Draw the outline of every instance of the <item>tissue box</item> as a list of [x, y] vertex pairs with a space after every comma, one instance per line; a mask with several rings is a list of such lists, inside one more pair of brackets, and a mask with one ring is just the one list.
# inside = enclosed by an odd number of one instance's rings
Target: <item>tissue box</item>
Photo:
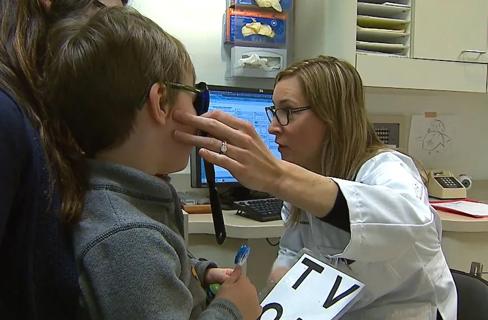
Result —
[[[226, 16], [226, 32], [225, 43], [255, 46], [278, 47], [282, 47], [286, 46], [286, 31], [287, 15], [285, 14], [268, 11], [256, 11], [228, 8]], [[242, 27], [252, 23], [259, 23], [266, 28], [271, 28], [272, 32], [274, 32], [274, 36], [270, 37], [266, 35], [258, 34], [254, 34], [246, 36], [242, 33]]]
[[[286, 67], [287, 59], [287, 49], [254, 47], [245, 47], [235, 46], [231, 49], [230, 72], [230, 76], [235, 77], [273, 78], [282, 70]], [[266, 65], [257, 65], [241, 63], [248, 58], [253, 55], [266, 59]]]
[[[230, 0], [230, 5], [233, 6], [240, 6], [238, 5], [247, 6], [251, 6], [260, 8], [258, 7], [255, 1], [256, 0]], [[288, 11], [292, 8], [293, 0], [281, 0], [280, 3], [281, 6], [284, 12], [287, 11]], [[275, 9], [271, 8], [269, 9], [273, 10]]]

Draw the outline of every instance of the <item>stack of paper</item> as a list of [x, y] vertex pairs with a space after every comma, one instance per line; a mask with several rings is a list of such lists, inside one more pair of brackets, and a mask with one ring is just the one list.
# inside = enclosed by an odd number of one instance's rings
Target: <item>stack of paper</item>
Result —
[[358, 0], [357, 15], [357, 42], [356, 46], [358, 51], [362, 51], [387, 54], [394, 54], [402, 56], [407, 56], [409, 51], [410, 35], [410, 17], [411, 13], [410, 0], [392, 0], [388, 1], [378, 0]]
[[372, 51], [386, 53], [399, 53], [403, 52], [406, 48], [407, 47], [403, 44], [387, 43], [373, 42], [357, 41], [356, 46], [358, 50], [368, 51]]
[[460, 214], [467, 215], [474, 217], [488, 217], [488, 204], [469, 199], [464, 199], [462, 200], [436, 201], [432, 201], [431, 204], [434, 208], [439, 210], [456, 213]]

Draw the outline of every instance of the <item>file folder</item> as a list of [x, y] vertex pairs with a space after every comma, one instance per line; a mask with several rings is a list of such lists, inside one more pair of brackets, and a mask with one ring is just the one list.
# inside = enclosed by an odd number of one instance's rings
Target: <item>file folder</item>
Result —
[[461, 200], [433, 201], [430, 202], [433, 207], [438, 210], [450, 212], [469, 216], [479, 218], [488, 217], [488, 204], [471, 199], [463, 199]]

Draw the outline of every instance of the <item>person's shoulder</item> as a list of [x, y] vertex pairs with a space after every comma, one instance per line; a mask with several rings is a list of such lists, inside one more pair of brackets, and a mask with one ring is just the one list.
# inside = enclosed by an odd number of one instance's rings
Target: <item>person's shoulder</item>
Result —
[[0, 152], [9, 152], [11, 159], [19, 158], [21, 154], [27, 155], [28, 153], [32, 153], [35, 148], [35, 144], [38, 140], [37, 133], [32, 124], [16, 101], [7, 93], [0, 88], [0, 135], [2, 138], [0, 142]]
[[381, 152], [380, 152], [366, 161], [362, 166], [373, 166], [382, 164], [387, 163], [402, 163], [410, 165], [415, 165], [411, 157], [398, 151], [394, 150], [386, 150]]
[[[85, 197], [83, 215], [82, 213], [83, 220], [81, 223], [85, 225], [86, 229], [92, 229], [98, 232], [105, 232], [103, 230], [121, 230], [135, 228], [145, 228], [152, 229], [164, 234], [169, 233], [168, 226], [162, 221], [155, 220], [144, 210], [144, 206], [137, 205], [134, 200], [118, 190], [114, 190], [112, 186], [109, 185], [105, 186], [97, 186], [90, 188]], [[168, 217], [171, 214], [167, 212]]]
[[394, 172], [400, 168], [405, 168], [409, 172], [417, 172], [416, 166], [412, 158], [407, 155], [402, 153], [395, 150], [385, 150], [378, 153], [363, 163], [358, 173], [357, 178], [363, 179], [366, 177], [379, 172], [385, 173], [388, 172]]
[[11, 137], [12, 139], [19, 140], [23, 138], [28, 137], [35, 136], [36, 134], [35, 130], [31, 122], [20, 106], [18, 102], [10, 95], [6, 92], [0, 88], [0, 130], [3, 135]]
[[104, 191], [90, 192], [86, 200], [81, 220], [73, 229], [73, 241], [76, 257], [82, 259], [93, 249], [103, 243], [113, 248], [118, 248], [131, 251], [138, 250], [140, 242], [156, 244], [162, 246], [181, 247], [181, 238], [177, 232], [167, 225], [152, 219], [139, 210], [135, 206], [130, 206], [119, 198]]
[[10, 124], [22, 123], [24, 121], [25, 117], [21, 109], [16, 101], [6, 92], [0, 88], [0, 119], [2, 127], [6, 128], [7, 125]]
[[17, 104], [14, 98], [11, 97], [4, 89], [0, 88], [0, 104], [3, 105], [5, 104], [6, 105], [16, 106]]

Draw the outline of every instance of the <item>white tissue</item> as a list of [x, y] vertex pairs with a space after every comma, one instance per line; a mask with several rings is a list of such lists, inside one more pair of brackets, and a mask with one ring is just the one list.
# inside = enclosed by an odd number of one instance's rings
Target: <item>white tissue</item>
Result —
[[262, 58], [257, 54], [253, 53], [248, 56], [249, 57], [239, 59], [239, 66], [244, 67], [252, 67], [262, 69], [266, 71], [270, 71], [280, 69], [280, 64], [275, 62], [270, 61], [266, 58]]

